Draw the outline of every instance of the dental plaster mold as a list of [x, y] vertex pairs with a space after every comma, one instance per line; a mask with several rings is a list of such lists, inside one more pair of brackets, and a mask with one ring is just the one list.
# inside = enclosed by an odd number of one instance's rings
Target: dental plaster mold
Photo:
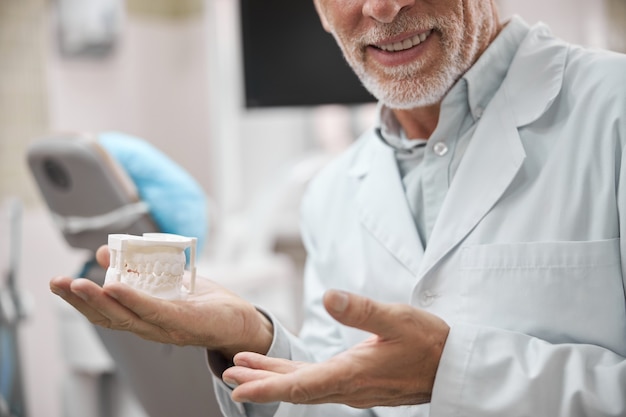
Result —
[[[197, 239], [173, 234], [157, 233], [146, 233], [141, 236], [122, 234], [109, 234], [108, 243], [110, 255], [110, 265], [105, 276], [105, 283], [116, 281], [125, 283], [152, 296], [167, 299], [179, 299], [193, 293], [195, 289], [196, 268], [195, 263]], [[183, 277], [187, 260], [185, 252], [189, 248], [189, 258], [190, 284], [188, 289], [183, 284]]]

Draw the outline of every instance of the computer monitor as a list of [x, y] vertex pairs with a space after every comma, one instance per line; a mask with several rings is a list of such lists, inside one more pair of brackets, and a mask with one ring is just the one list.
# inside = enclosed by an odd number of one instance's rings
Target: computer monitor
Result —
[[312, 0], [240, 0], [240, 10], [242, 37], [245, 92], [245, 104], [247, 108], [294, 106], [311, 106], [327, 104], [361, 104], [375, 101], [362, 85], [345, 60], [333, 37], [323, 30]]

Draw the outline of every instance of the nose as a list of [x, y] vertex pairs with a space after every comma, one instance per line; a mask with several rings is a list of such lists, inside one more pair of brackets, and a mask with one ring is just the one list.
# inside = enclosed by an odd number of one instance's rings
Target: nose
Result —
[[416, 0], [365, 0], [362, 11], [363, 15], [382, 23], [391, 23], [401, 10], [412, 6]]

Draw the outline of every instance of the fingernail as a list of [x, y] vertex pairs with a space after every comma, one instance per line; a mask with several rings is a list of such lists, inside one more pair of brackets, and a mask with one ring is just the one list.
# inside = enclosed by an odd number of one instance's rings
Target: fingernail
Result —
[[333, 296], [332, 301], [331, 307], [334, 312], [339, 313], [343, 313], [346, 309], [348, 305], [349, 301], [348, 294], [344, 292], [340, 291], [336, 291]]
[[65, 298], [67, 295], [66, 291], [53, 287], [51, 287], [51, 292], [63, 298]]
[[237, 382], [232, 379], [226, 378], [228, 377], [223, 377], [222, 379], [224, 383], [230, 387], [232, 389], [236, 388], [238, 386]]
[[236, 402], [241, 403], [248, 403], [253, 402], [248, 399], [249, 398], [242, 396], [240, 396], [236, 395], [238, 396], [233, 396], [233, 400]]
[[88, 295], [85, 293], [81, 291], [74, 291], [74, 294], [81, 298], [82, 300], [87, 301], [88, 301]]
[[236, 366], [247, 367], [249, 368], [250, 366], [248, 362], [246, 360], [242, 359], [235, 358], [234, 363]]

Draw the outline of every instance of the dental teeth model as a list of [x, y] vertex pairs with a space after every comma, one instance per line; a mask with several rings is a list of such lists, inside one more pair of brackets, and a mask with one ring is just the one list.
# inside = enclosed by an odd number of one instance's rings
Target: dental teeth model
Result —
[[[195, 261], [197, 239], [172, 234], [158, 233], [147, 233], [141, 236], [122, 234], [111, 234], [108, 238], [108, 243], [110, 255], [110, 265], [106, 273], [105, 282], [120, 281], [156, 297], [167, 299], [178, 299], [194, 292], [196, 272]], [[188, 247], [190, 251], [189, 269], [191, 277], [189, 288], [183, 287], [183, 278], [186, 262], [185, 251]]]

